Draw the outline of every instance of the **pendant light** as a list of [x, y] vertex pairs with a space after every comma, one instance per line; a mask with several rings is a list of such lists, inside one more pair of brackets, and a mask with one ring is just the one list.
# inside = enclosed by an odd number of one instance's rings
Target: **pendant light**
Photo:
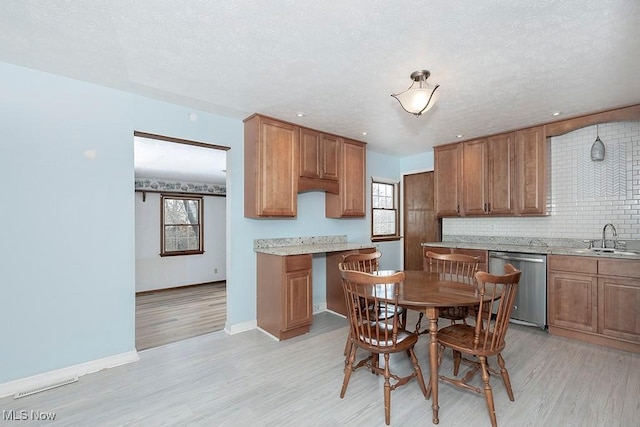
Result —
[[418, 117], [432, 107], [437, 99], [436, 91], [440, 85], [431, 86], [425, 81], [430, 77], [430, 72], [426, 70], [420, 70], [412, 73], [410, 77], [413, 81], [410, 87], [402, 93], [390, 95], [398, 100], [404, 110]]
[[605, 157], [605, 146], [599, 137], [599, 132], [598, 125], [596, 125], [596, 129], [597, 135], [596, 139], [592, 144], [590, 153], [592, 161], [603, 161]]

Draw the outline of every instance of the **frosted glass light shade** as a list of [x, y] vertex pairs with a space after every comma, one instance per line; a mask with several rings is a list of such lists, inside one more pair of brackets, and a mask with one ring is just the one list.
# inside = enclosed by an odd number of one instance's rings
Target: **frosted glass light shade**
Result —
[[414, 81], [410, 87], [404, 92], [390, 95], [397, 99], [404, 110], [416, 116], [420, 115], [432, 108], [438, 98], [439, 92], [436, 92], [440, 85], [431, 86], [426, 81], [431, 72], [424, 70], [420, 70], [411, 74], [411, 77]]

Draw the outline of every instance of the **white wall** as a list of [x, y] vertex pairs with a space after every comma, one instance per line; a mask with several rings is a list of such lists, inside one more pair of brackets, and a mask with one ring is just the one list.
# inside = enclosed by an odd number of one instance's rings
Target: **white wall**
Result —
[[160, 257], [160, 211], [161, 195], [157, 193], [147, 193], [144, 203], [142, 193], [136, 192], [135, 200], [136, 266], [135, 284], [136, 292], [169, 288], [215, 281], [226, 280], [226, 197], [214, 196], [203, 196], [204, 206], [204, 254]]
[[596, 126], [589, 126], [551, 139], [551, 152], [549, 170], [551, 175], [550, 198], [548, 205], [550, 216], [533, 218], [503, 217], [471, 218], [447, 218], [443, 220], [443, 235], [491, 236], [588, 239], [597, 239], [601, 237], [603, 226], [608, 223], [614, 223], [621, 240], [640, 239], [640, 122], [635, 121], [599, 124], [599, 134], [606, 147], [606, 156], [603, 162], [591, 162], [590, 157], [590, 148], [596, 137]]

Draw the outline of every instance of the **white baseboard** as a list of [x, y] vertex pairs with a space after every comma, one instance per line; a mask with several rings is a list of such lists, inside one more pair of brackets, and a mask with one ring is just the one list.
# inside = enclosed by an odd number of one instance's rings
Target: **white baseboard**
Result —
[[35, 388], [44, 385], [57, 382], [70, 377], [80, 376], [121, 365], [138, 361], [139, 357], [136, 350], [129, 352], [94, 360], [64, 368], [39, 374], [0, 384], [0, 398], [8, 396], [24, 390]]
[[252, 321], [243, 323], [235, 325], [229, 325], [227, 322], [224, 329], [227, 334], [231, 335], [240, 333], [255, 329], [257, 328], [257, 319]]
[[315, 304], [313, 305], [312, 309], [312, 313], [315, 314], [322, 312], [327, 311], [327, 306], [326, 301], [325, 303]]
[[[226, 322], [224, 330], [227, 334], [231, 335], [240, 333], [245, 332], [249, 330], [258, 329], [267, 333], [257, 326], [257, 320], [253, 321], [245, 322], [240, 324], [234, 325], [230, 325]], [[312, 314], [316, 314], [327, 311], [331, 311], [327, 309], [326, 303], [322, 303], [320, 304], [316, 304], [312, 306]]]

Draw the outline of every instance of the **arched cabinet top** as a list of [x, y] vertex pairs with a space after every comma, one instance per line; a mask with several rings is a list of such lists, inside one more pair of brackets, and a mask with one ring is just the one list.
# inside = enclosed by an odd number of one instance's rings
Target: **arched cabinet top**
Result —
[[551, 123], [545, 125], [545, 131], [546, 137], [550, 137], [562, 135], [581, 128], [598, 124], [610, 122], [635, 121], [640, 120], [640, 104], [627, 107], [620, 108], [573, 118]]

